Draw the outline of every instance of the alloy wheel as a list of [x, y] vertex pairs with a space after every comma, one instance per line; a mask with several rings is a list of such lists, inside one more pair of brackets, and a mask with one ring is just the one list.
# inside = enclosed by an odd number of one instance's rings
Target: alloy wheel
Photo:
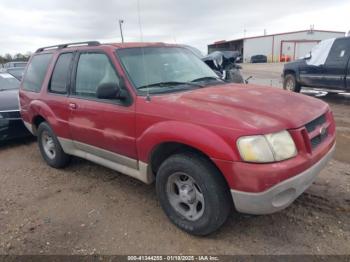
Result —
[[51, 159], [54, 159], [56, 155], [56, 150], [54, 141], [52, 137], [47, 131], [43, 131], [41, 138], [42, 145], [46, 155]]
[[205, 207], [205, 203], [203, 194], [201, 189], [192, 176], [188, 174], [180, 172], [178, 172], [169, 176], [167, 183], [167, 196], [170, 203], [174, 210], [182, 216], [190, 221], [194, 221], [200, 219], [203, 215]]

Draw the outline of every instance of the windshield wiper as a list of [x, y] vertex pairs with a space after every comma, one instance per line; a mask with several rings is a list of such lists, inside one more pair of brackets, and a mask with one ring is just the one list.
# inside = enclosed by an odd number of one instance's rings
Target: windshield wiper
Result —
[[191, 82], [196, 82], [210, 80], [215, 80], [220, 81], [221, 79], [216, 77], [206, 76], [208, 77], [203, 77], [192, 80]]
[[151, 87], [169, 87], [181, 85], [187, 85], [203, 87], [201, 84], [190, 82], [186, 82], [170, 81], [166, 81], [168, 82], [163, 82], [155, 83], [138, 87], [137, 90], [144, 89]]

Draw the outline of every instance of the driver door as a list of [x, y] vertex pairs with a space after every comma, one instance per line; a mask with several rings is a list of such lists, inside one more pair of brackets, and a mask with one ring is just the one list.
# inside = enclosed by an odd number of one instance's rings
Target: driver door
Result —
[[[100, 52], [81, 52], [78, 57], [76, 64], [72, 90], [69, 99], [69, 107], [70, 113], [69, 122], [69, 126], [73, 144], [76, 149], [104, 159], [108, 159], [114, 162], [123, 162], [126, 156], [132, 159], [137, 159], [136, 151], [134, 106], [118, 99], [97, 99], [96, 92], [99, 85], [109, 83], [119, 84], [119, 77], [113, 64], [110, 60], [107, 54]], [[132, 162], [127, 161], [128, 165]]]
[[349, 42], [350, 42], [348, 38], [340, 38], [336, 39], [331, 49], [324, 66], [325, 73], [324, 80], [324, 87], [327, 87], [341, 90], [345, 89], [346, 72], [347, 68], [348, 60], [350, 56], [350, 46]]

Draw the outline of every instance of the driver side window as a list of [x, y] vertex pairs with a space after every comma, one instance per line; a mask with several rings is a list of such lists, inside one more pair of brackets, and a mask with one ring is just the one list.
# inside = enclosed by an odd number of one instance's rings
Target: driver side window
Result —
[[96, 92], [98, 87], [103, 84], [109, 83], [119, 85], [119, 79], [116, 72], [107, 55], [100, 53], [82, 53], [79, 58], [76, 75], [75, 87], [74, 94], [78, 96], [83, 97], [96, 98]]
[[349, 41], [347, 38], [341, 38], [335, 40], [333, 45], [331, 49], [325, 64], [327, 65], [341, 67], [346, 67], [350, 54]]

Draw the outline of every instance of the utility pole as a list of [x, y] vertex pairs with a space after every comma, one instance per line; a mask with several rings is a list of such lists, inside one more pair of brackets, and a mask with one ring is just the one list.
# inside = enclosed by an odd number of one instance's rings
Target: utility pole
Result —
[[124, 43], [124, 39], [123, 34], [122, 25], [124, 22], [124, 20], [120, 19], [119, 20], [119, 25], [121, 37], [122, 43]]

